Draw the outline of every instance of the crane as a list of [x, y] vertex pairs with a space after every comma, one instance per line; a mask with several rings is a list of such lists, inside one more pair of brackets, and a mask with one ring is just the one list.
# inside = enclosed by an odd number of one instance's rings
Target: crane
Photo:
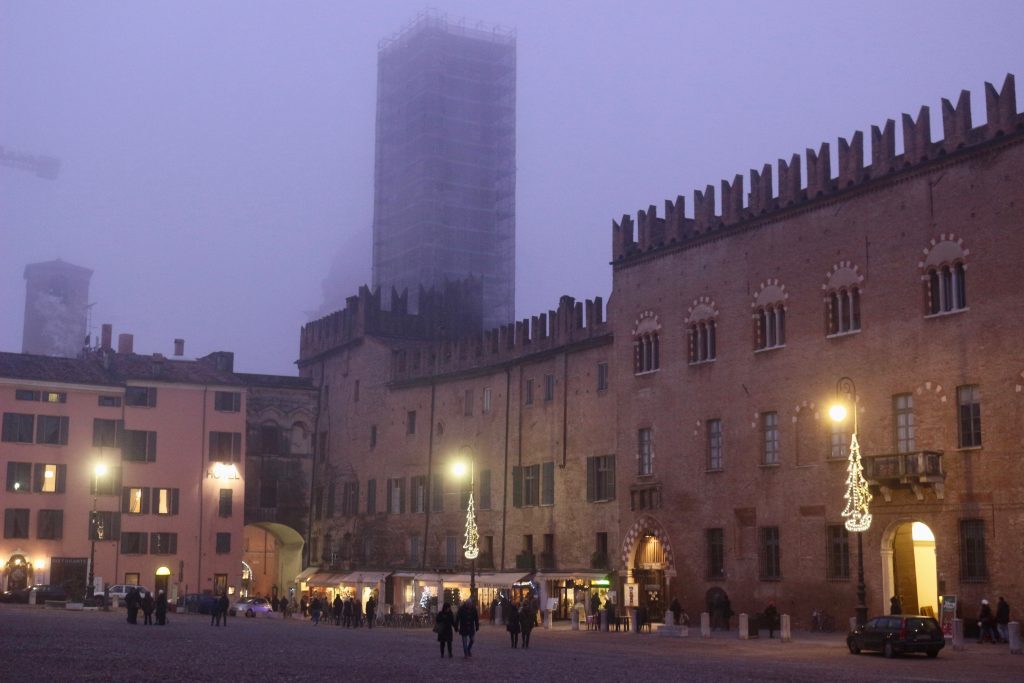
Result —
[[34, 172], [37, 177], [54, 181], [58, 176], [61, 165], [61, 160], [55, 157], [22, 153], [0, 146], [0, 165]]

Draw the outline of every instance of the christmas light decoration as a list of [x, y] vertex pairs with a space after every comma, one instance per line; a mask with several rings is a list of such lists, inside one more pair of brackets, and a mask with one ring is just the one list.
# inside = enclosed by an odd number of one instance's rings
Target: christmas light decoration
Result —
[[872, 516], [869, 511], [869, 505], [872, 499], [868, 484], [863, 475], [863, 467], [858, 440], [855, 432], [851, 439], [848, 469], [848, 475], [844, 497], [847, 502], [841, 516], [846, 518], [845, 526], [848, 531], [855, 532], [862, 532], [868, 530], [872, 521]]
[[464, 555], [468, 559], [475, 559], [479, 554], [479, 535], [475, 517], [475, 509], [472, 491], [469, 496], [465, 529]]

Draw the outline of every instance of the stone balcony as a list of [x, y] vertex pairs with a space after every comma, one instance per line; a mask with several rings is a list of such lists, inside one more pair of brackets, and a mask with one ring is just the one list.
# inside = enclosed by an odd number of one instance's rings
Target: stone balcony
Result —
[[925, 489], [931, 488], [939, 500], [944, 499], [944, 488], [945, 474], [942, 468], [942, 452], [922, 450], [903, 453], [868, 455], [863, 457], [864, 475], [869, 484], [877, 486], [886, 502], [891, 502], [892, 490], [897, 489], [910, 489], [918, 500], [924, 500]]

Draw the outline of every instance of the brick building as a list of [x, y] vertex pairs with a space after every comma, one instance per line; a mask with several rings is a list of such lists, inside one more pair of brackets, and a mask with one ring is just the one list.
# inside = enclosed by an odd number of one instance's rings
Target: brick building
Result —
[[[452, 306], [409, 315], [397, 297], [388, 311], [365, 289], [341, 311], [302, 328], [300, 370], [320, 389], [319, 452], [313, 487], [312, 558], [326, 569], [306, 587], [378, 586], [396, 608], [406, 608], [422, 587], [465, 586], [465, 562], [459, 559], [464, 517], [458, 487], [445, 477], [445, 462], [470, 452], [475, 458], [483, 568], [494, 573], [493, 586], [526, 569], [543, 597], [575, 599], [610, 569], [620, 604], [636, 602], [657, 618], [674, 595], [692, 612], [704, 611], [713, 595], [726, 593], [736, 611], [758, 612], [771, 599], [805, 627], [814, 608], [853, 613], [858, 538], [862, 540], [869, 612], [882, 612], [898, 594], [906, 611], [938, 611], [938, 595], [957, 595], [967, 614], [983, 596], [1024, 600], [1020, 577], [1024, 481], [1015, 467], [1024, 439], [1020, 418], [1024, 365], [1021, 307], [1014, 267], [1024, 251], [1024, 125], [1010, 75], [1000, 90], [986, 84], [986, 123], [973, 126], [968, 94], [942, 104], [943, 140], [932, 141], [928, 107], [902, 119], [903, 151], [897, 154], [895, 121], [872, 129], [869, 154], [860, 132], [839, 142], [835, 175], [828, 145], [751, 173], [749, 194], [740, 176], [721, 185], [720, 216], [713, 186], [695, 193], [691, 218], [680, 196], [658, 217], [654, 206], [613, 224], [613, 292], [605, 322], [599, 300], [585, 305], [564, 297], [557, 311], [473, 337], [453, 335]], [[859, 537], [843, 527], [848, 451], [855, 430], [871, 488], [873, 524]], [[833, 423], [826, 417], [841, 378], [855, 420]]]

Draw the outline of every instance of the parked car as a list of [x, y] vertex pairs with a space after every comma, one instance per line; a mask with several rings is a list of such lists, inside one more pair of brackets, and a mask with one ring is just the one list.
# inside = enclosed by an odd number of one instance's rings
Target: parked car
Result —
[[863, 650], [881, 651], [885, 657], [892, 657], [899, 654], [916, 652], [925, 654], [930, 658], [936, 657], [945, 644], [945, 639], [938, 621], [934, 618], [916, 615], [893, 615], [874, 618], [850, 632], [847, 638], [847, 644], [851, 653], [858, 654]]
[[120, 605], [124, 600], [130, 590], [136, 587], [140, 592], [143, 597], [149, 589], [140, 585], [122, 584], [110, 585], [106, 592], [114, 605]]
[[211, 614], [218, 601], [218, 597], [211, 594], [197, 594], [193, 593], [184, 595], [178, 599], [177, 604], [180, 609], [188, 613]]
[[229, 611], [233, 615], [243, 614], [247, 617], [253, 617], [259, 614], [267, 614], [273, 611], [269, 601], [264, 598], [255, 598], [251, 599], [244, 599], [237, 602], [232, 605]]
[[30, 600], [30, 593], [34, 593], [36, 604], [41, 604], [47, 600], [60, 601], [67, 600], [67, 594], [65, 588], [60, 585], [34, 584], [36, 585], [11, 591], [5, 591], [0, 599], [1, 602], [28, 603]]

